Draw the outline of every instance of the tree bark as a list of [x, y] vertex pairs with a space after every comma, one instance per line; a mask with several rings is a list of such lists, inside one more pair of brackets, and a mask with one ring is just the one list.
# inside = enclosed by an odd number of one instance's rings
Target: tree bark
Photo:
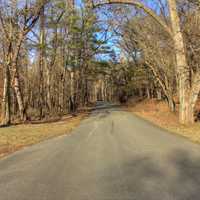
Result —
[[46, 79], [47, 78], [46, 82], [47, 86], [47, 104], [48, 110], [50, 113], [52, 109], [51, 100], [51, 86], [50, 81], [51, 79], [50, 74], [50, 70], [48, 66], [46, 69], [46, 77], [47, 75]]
[[10, 66], [6, 65], [4, 71], [4, 86], [3, 91], [2, 108], [2, 120], [1, 124], [2, 126], [6, 126], [10, 124], [11, 122], [10, 104], [10, 72], [9, 67]]
[[169, 108], [171, 112], [175, 112], [176, 110], [176, 105], [174, 100], [172, 96], [170, 95], [168, 95], [167, 98]]
[[146, 87], [146, 91], [147, 99], [151, 99], [151, 91], [149, 90], [152, 90], [148, 87]]
[[25, 109], [23, 100], [20, 88], [19, 76], [16, 65], [15, 67], [16, 71], [15, 70], [14, 83], [14, 88], [16, 95], [17, 100], [19, 108], [20, 117], [21, 121], [26, 121], [27, 119], [26, 111]]
[[70, 94], [69, 103], [70, 109], [69, 109], [71, 113], [74, 113], [76, 110], [75, 94], [75, 74], [73, 70], [72, 70], [68, 73], [70, 73]]
[[180, 20], [178, 15], [176, 1], [174, 0], [168, 0], [170, 14], [172, 30], [173, 32], [173, 36], [175, 51], [176, 60], [177, 64], [177, 68], [178, 84], [180, 106], [179, 111], [179, 122], [182, 124], [186, 124], [191, 122], [191, 116], [189, 113], [193, 112], [191, 110], [191, 109], [188, 96], [189, 86], [190, 88], [189, 77], [189, 67], [187, 63], [185, 50], [183, 37], [180, 26]]
[[41, 120], [44, 116], [44, 98], [44, 66], [44, 54], [45, 36], [45, 22], [44, 9], [44, 5], [41, 10], [40, 17], [40, 40], [39, 57], [39, 61], [38, 70], [39, 76], [38, 74], [39, 80], [39, 104], [40, 116], [39, 116]]
[[156, 90], [157, 96], [157, 100], [162, 100], [162, 96], [161, 89], [159, 88], [157, 89]]
[[196, 72], [196, 74], [193, 78], [192, 85], [192, 87], [189, 93], [188, 94], [188, 113], [187, 113], [189, 120], [188, 122], [190, 123], [194, 123], [195, 119], [194, 110], [195, 112], [195, 106], [198, 99], [200, 88], [200, 72]]

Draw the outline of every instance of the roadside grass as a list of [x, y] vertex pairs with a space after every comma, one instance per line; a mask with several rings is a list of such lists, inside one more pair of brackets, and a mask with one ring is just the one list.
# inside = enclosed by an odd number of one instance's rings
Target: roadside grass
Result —
[[140, 102], [128, 104], [126, 110], [131, 112], [137, 115], [138, 116], [143, 118], [162, 128], [167, 130], [172, 133], [180, 135], [196, 143], [200, 143], [200, 122], [196, 122], [195, 124], [187, 125], [180, 125], [178, 122], [178, 113], [171, 113], [168, 108], [167, 103], [163, 101], [159, 101], [154, 99], [155, 100], [145, 100]]
[[0, 128], [0, 158], [6, 155], [16, 151], [23, 148], [24, 147], [32, 145], [51, 138], [67, 134], [70, 134], [71, 131], [80, 124], [81, 120], [85, 118], [88, 114], [82, 113], [75, 117], [65, 117], [60, 120], [60, 121], [48, 123], [36, 124], [35, 124], [13, 125], [13, 126], [2, 128]]

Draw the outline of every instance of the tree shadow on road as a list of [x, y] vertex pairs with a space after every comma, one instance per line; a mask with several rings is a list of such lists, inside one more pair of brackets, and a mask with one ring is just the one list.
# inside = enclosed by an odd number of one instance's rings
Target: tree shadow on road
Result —
[[131, 200], [186, 200], [200, 200], [200, 158], [195, 158], [187, 152], [182, 150], [176, 150], [171, 153], [165, 160], [166, 164], [160, 163], [148, 156], [142, 156], [135, 158], [131, 161], [124, 162], [119, 166], [114, 166], [111, 168], [106, 170], [104, 175], [102, 178], [103, 185], [103, 189], [109, 194], [115, 194], [114, 200], [116, 199]]

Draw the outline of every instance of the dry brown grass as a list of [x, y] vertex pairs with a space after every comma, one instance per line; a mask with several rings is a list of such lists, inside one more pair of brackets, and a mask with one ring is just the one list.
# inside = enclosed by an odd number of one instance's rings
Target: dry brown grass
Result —
[[80, 114], [76, 117], [66, 117], [61, 120], [57, 122], [41, 124], [32, 124], [20, 125], [12, 126], [4, 128], [0, 128], [0, 157], [2, 157], [8, 154], [16, 151], [26, 146], [32, 145], [51, 138], [67, 134], [69, 134], [73, 128], [74, 128], [81, 123], [80, 122], [85, 116], [86, 118], [86, 114]]
[[166, 102], [154, 100], [145, 100], [135, 104], [129, 104], [127, 109], [137, 115], [141, 117], [150, 121], [160, 127], [166, 129], [171, 132], [174, 133], [178, 134], [187, 138], [194, 142], [200, 143], [200, 123], [198, 122], [192, 125], [186, 125], [188, 126], [180, 125], [178, 122], [178, 113], [170, 113], [167, 105]]

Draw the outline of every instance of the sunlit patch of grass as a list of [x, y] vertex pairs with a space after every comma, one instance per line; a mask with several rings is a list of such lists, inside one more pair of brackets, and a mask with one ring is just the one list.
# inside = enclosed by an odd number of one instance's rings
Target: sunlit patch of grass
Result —
[[72, 129], [79, 125], [81, 120], [87, 115], [85, 114], [81, 114], [76, 117], [74, 117], [66, 119], [56, 122], [40, 124], [28, 124], [12, 126], [4, 128], [0, 128], [0, 157], [1, 157], [20, 149], [26, 146], [32, 145], [51, 138], [63, 135], [68, 134], [70, 133]]
[[194, 124], [186, 126], [181, 125], [173, 126], [169, 126], [165, 128], [171, 132], [173, 132], [183, 136], [189, 139], [194, 142], [199, 143], [200, 143], [200, 123], [198, 122], [197, 122]]

